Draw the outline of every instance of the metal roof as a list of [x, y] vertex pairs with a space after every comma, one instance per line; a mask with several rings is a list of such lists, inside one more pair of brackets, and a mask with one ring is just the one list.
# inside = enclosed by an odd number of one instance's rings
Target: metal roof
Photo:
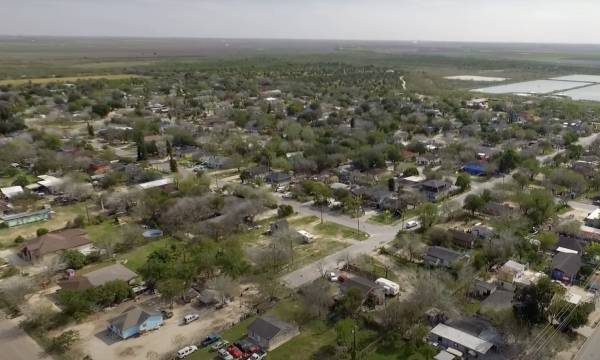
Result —
[[452, 327], [448, 326], [444, 324], [438, 324], [435, 328], [431, 330], [431, 333], [453, 342], [461, 345], [469, 349], [481, 354], [486, 354], [493, 346], [493, 344], [485, 340], [479, 338], [470, 334]]

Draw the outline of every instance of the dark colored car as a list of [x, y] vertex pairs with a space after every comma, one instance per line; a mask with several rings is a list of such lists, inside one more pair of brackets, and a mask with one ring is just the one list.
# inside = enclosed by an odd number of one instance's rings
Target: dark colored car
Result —
[[227, 348], [227, 352], [228, 352], [236, 359], [242, 358], [243, 354], [244, 355], [242, 351], [237, 347], [234, 345], [232, 345]]
[[173, 312], [169, 310], [161, 310], [161, 313], [164, 319], [169, 319], [173, 317]]
[[241, 340], [239, 341], [234, 343], [234, 345], [241, 349], [244, 353], [248, 353], [252, 354], [252, 353], [260, 351], [261, 349], [259, 346], [247, 340]]
[[210, 334], [201, 342], [201, 346], [204, 347], [208, 346], [218, 341], [222, 340], [222, 339], [219, 335], [215, 334]]

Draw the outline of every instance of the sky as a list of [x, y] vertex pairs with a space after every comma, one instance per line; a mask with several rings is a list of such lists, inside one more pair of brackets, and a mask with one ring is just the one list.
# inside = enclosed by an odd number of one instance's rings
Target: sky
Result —
[[139, 37], [272, 38], [301, 39], [411, 40], [505, 42], [579, 43], [600, 43], [600, 1], [596, 0], [0, 0], [0, 35], [99, 36]]

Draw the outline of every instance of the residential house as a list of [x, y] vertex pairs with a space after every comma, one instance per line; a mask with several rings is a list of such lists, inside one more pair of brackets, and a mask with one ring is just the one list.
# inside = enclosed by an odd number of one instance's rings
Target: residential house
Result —
[[266, 350], [272, 350], [285, 343], [300, 333], [298, 327], [292, 324], [280, 320], [274, 317], [266, 316], [257, 319], [248, 326], [247, 335], [250, 340]]
[[283, 184], [288, 183], [290, 182], [292, 177], [289, 173], [285, 172], [277, 171], [273, 171], [266, 175], [265, 180], [268, 183], [274, 185], [279, 185]]
[[47, 233], [27, 242], [19, 253], [22, 258], [29, 261], [36, 261], [47, 255], [54, 254], [67, 250], [76, 250], [88, 254], [95, 250], [92, 243], [84, 229], [66, 229]]
[[485, 214], [493, 216], [511, 216], [516, 213], [516, 209], [510, 205], [496, 202], [489, 202], [483, 207], [485, 208], [481, 211]]
[[600, 228], [600, 209], [595, 209], [587, 215], [587, 216], [584, 220], [585, 225], [591, 227], [596, 228]]
[[19, 195], [23, 194], [23, 188], [20, 186], [9, 186], [11, 187], [6, 187], [0, 188], [0, 192], [5, 199], [8, 200]]
[[255, 181], [253, 182], [261, 181], [261, 182], [266, 180], [266, 177], [269, 172], [269, 171], [268, 167], [264, 166], [256, 166], [251, 168], [243, 170], [240, 176], [243, 181]]
[[365, 205], [374, 208], [380, 208], [380, 205], [386, 200], [384, 199], [392, 198], [392, 193], [385, 186], [377, 185], [379, 186], [365, 187], [358, 187], [350, 191], [355, 195], [360, 196], [363, 200]]
[[109, 282], [119, 280], [121, 280], [130, 283], [139, 275], [121, 264], [114, 264], [92, 271], [81, 276], [78, 276], [59, 282], [60, 288], [67, 289], [83, 290], [91, 288], [102, 286]]
[[440, 200], [449, 195], [452, 189], [452, 185], [449, 182], [440, 180], [427, 180], [421, 184], [421, 191], [429, 201], [436, 202]]
[[60, 186], [63, 184], [64, 180], [50, 175], [41, 175], [37, 177], [43, 180], [38, 181], [37, 183], [39, 186], [38, 190], [42, 191], [49, 194], [55, 194], [60, 190]]
[[474, 248], [477, 241], [477, 239], [472, 233], [459, 230], [455, 229], [449, 229], [448, 232], [450, 234], [452, 241], [455, 245], [463, 248], [470, 249]]
[[494, 347], [494, 343], [464, 331], [445, 324], [440, 323], [433, 328], [429, 335], [429, 339], [434, 345], [450, 352], [454, 352], [455, 349], [461, 353], [461, 357], [465, 359], [475, 359], [485, 357]]
[[27, 224], [40, 221], [45, 221], [51, 219], [51, 209], [47, 208], [38, 211], [30, 212], [25, 212], [13, 214], [7, 214], [0, 216], [0, 221], [5, 224], [9, 227], [13, 227]]
[[149, 312], [139, 307], [135, 306], [128, 309], [120, 315], [114, 318], [109, 321], [108, 331], [122, 339], [126, 339], [140, 334], [160, 328], [164, 323], [161, 313], [157, 312]]
[[489, 296], [494, 293], [497, 289], [496, 284], [481, 280], [477, 278], [474, 282], [470, 291], [471, 296], [481, 299], [485, 298]]
[[581, 267], [582, 263], [581, 255], [577, 253], [558, 252], [553, 258], [552, 262], [551, 271], [551, 275], [552, 279], [558, 280], [563, 282], [567, 284], [571, 284], [575, 281]]
[[424, 257], [424, 261], [427, 265], [432, 266], [436, 266], [451, 267], [462, 261], [465, 257], [463, 254], [447, 248], [438, 246], [432, 246], [428, 248], [426, 253]]
[[167, 178], [164, 178], [147, 182], [138, 184], [137, 187], [141, 189], [142, 190], [154, 189], [159, 188], [165, 190], [170, 190], [175, 188], [174, 182], [173, 178], [165, 177]]
[[512, 284], [515, 278], [526, 271], [527, 267], [526, 265], [517, 262], [512, 260], [508, 260], [498, 271], [498, 279], [501, 281]]
[[582, 245], [582, 241], [575, 237], [561, 234], [560, 233], [558, 241], [554, 249], [556, 253], [561, 252], [578, 254], [582, 255], [583, 253], [584, 246]]
[[364, 277], [352, 274], [353, 275], [347, 274], [347, 278], [340, 284], [340, 297], [348, 293], [352, 289], [358, 289], [362, 295], [362, 297], [365, 301], [369, 300], [372, 304], [379, 305], [383, 304], [385, 300], [385, 293], [383, 287], [375, 282]]
[[462, 168], [462, 170], [470, 175], [475, 176], [485, 176], [489, 174], [488, 169], [488, 164], [484, 162], [472, 162], [465, 164]]

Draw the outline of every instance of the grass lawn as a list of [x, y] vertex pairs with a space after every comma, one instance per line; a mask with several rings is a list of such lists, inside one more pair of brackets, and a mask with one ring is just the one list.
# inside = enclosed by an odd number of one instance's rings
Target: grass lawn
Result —
[[144, 245], [138, 247], [124, 254], [119, 254], [117, 257], [118, 260], [127, 260], [125, 266], [136, 272], [146, 261], [149, 254], [158, 249], [166, 247], [170, 243], [174, 241], [171, 237], [167, 236], [163, 238], [158, 240], [154, 240]]
[[293, 218], [288, 220], [289, 224], [295, 226], [308, 225], [315, 222], [319, 220], [320, 219], [316, 216], [312, 215], [310, 216], [306, 216], [298, 218]]
[[294, 247], [294, 258], [293, 262], [285, 271], [292, 271], [305, 265], [320, 259], [330, 254], [343, 249], [349, 245], [339, 241], [328, 239], [319, 238], [310, 244], [296, 245]]
[[[268, 359], [285, 360], [300, 360], [309, 359], [325, 345], [331, 344], [335, 341], [336, 335], [334, 327], [329, 326], [323, 321], [316, 320], [308, 323], [301, 327], [299, 335], [272, 351], [268, 352]], [[281, 302], [275, 307], [267, 312], [267, 315], [275, 316], [284, 321], [293, 321], [301, 309], [301, 305], [297, 301], [291, 300], [286, 300]], [[227, 330], [221, 333], [222, 337], [231, 343], [245, 337], [247, 328], [256, 318], [252, 317], [247, 319]], [[212, 352], [208, 349], [202, 349], [187, 358], [191, 360], [207, 360], [216, 358], [216, 352]]]
[[78, 80], [92, 80], [96, 79], [117, 80], [127, 79], [134, 78], [141, 78], [144, 76], [125, 74], [117, 74], [115, 75], [101, 75], [79, 76], [64, 77], [50, 78], [40, 78], [22, 79], [0, 80], [0, 85], [19, 85], [26, 84], [30, 82], [38, 84], [44, 84], [56, 82], [74, 82]]
[[315, 229], [322, 235], [335, 237], [340, 236], [345, 238], [349, 238], [362, 241], [368, 239], [368, 234], [362, 231], [357, 232], [356, 229], [351, 228], [346, 226], [331, 222], [324, 222], [324, 223], [316, 225]]
[[371, 217], [367, 220], [370, 222], [386, 225], [395, 225], [401, 221], [402, 220], [400, 217], [390, 214], [392, 213], [381, 212]]
[[68, 222], [72, 220], [79, 215], [85, 215], [85, 203], [78, 203], [76, 204], [51, 208], [54, 212], [51, 219], [47, 221], [42, 221], [14, 227], [10, 228], [0, 229], [0, 246], [10, 246], [14, 244], [14, 239], [18, 236], [23, 236], [26, 240], [35, 237], [37, 229], [42, 228], [48, 229], [50, 231], [58, 230], [64, 228]]
[[[423, 345], [417, 348], [401, 340], [399, 340], [394, 343], [384, 342], [380, 343], [374, 350], [365, 355], [364, 359], [373, 360], [393, 360], [406, 359], [416, 354], [421, 354], [423, 359], [431, 359], [439, 351], [428, 345]], [[422, 357], [416, 357], [420, 359]]]

